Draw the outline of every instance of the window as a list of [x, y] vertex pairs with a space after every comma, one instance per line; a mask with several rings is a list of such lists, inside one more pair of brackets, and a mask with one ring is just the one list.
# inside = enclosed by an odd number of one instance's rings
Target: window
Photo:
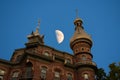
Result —
[[16, 62], [19, 62], [21, 60], [22, 56], [23, 55], [18, 55], [16, 58]]
[[66, 59], [66, 63], [70, 64], [71, 62], [71, 60], [70, 59]]
[[17, 80], [19, 75], [19, 72], [14, 72], [12, 76], [12, 80]]
[[44, 53], [45, 56], [49, 56], [49, 54], [46, 50]]
[[90, 51], [89, 47], [87, 50]]
[[81, 22], [77, 22], [77, 26], [80, 26], [81, 24]]
[[80, 48], [82, 49], [83, 52], [84, 50], [84, 48]]
[[76, 49], [75, 52], [76, 53], [80, 50]]
[[67, 80], [72, 80], [72, 74], [68, 73], [67, 76]]
[[87, 80], [89, 80], [89, 77], [87, 73], [84, 74], [84, 79]]
[[41, 69], [41, 79], [44, 80], [46, 79], [47, 67], [43, 66]]
[[5, 72], [5, 71], [0, 69], [0, 80], [3, 80]]
[[86, 56], [84, 55], [82, 55], [82, 60], [86, 60]]
[[33, 73], [32, 68], [33, 66], [31, 62], [29, 62], [26, 64], [26, 68], [25, 77], [28, 78], [32, 78], [33, 74], [32, 71]]
[[60, 80], [60, 72], [56, 71], [55, 70], [55, 75], [53, 76], [55, 76], [54, 80]]

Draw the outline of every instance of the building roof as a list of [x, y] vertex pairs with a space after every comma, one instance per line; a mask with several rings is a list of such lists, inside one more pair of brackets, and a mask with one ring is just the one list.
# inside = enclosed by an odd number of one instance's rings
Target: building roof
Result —
[[75, 26], [75, 30], [74, 34], [70, 40], [70, 44], [71, 43], [78, 39], [83, 39], [84, 38], [90, 40], [92, 42], [91, 36], [85, 32], [83, 27], [82, 26], [82, 20], [80, 18], [76, 18], [78, 19], [75, 19], [74, 23], [76, 27]]

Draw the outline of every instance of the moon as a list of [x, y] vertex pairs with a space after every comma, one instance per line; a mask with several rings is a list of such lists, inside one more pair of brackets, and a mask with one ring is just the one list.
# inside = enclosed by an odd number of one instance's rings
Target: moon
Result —
[[56, 37], [57, 41], [59, 44], [63, 42], [64, 38], [64, 36], [63, 32], [59, 30], [55, 30]]

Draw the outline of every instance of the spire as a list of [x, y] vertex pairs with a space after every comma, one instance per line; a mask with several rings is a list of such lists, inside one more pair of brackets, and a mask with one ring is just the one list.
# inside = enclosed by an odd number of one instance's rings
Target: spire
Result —
[[78, 18], [78, 9], [76, 9], [76, 18]]
[[40, 19], [38, 19], [38, 29], [40, 26]]
[[76, 19], [74, 21], [74, 25], [77, 26], [81, 26], [82, 28], [82, 22], [83, 24], [82, 20], [78, 17], [78, 9], [76, 9]]
[[34, 35], [41, 35], [39, 33], [40, 23], [40, 19], [38, 19], [38, 25], [35, 32], [34, 31]]

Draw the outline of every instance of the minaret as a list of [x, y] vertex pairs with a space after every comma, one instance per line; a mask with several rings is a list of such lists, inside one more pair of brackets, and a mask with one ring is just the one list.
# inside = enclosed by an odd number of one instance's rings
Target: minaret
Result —
[[44, 39], [43, 41], [44, 37], [43, 35], [40, 35], [39, 30], [40, 24], [40, 20], [38, 20], [38, 25], [35, 32], [33, 32], [29, 35], [27, 36], [28, 40], [28, 41], [25, 45], [28, 47], [35, 46], [39, 44], [43, 45], [44, 43]]
[[97, 69], [97, 68], [96, 64], [92, 61], [93, 55], [91, 54], [92, 40], [90, 36], [91, 35], [89, 35], [85, 32], [83, 27], [82, 25], [83, 21], [79, 18], [76, 18], [74, 22], [75, 27], [75, 31], [74, 34], [70, 40], [70, 46], [73, 51], [75, 57], [75, 61], [76, 71], [77, 72], [76, 76], [76, 80], [95, 80], [95, 73]]

